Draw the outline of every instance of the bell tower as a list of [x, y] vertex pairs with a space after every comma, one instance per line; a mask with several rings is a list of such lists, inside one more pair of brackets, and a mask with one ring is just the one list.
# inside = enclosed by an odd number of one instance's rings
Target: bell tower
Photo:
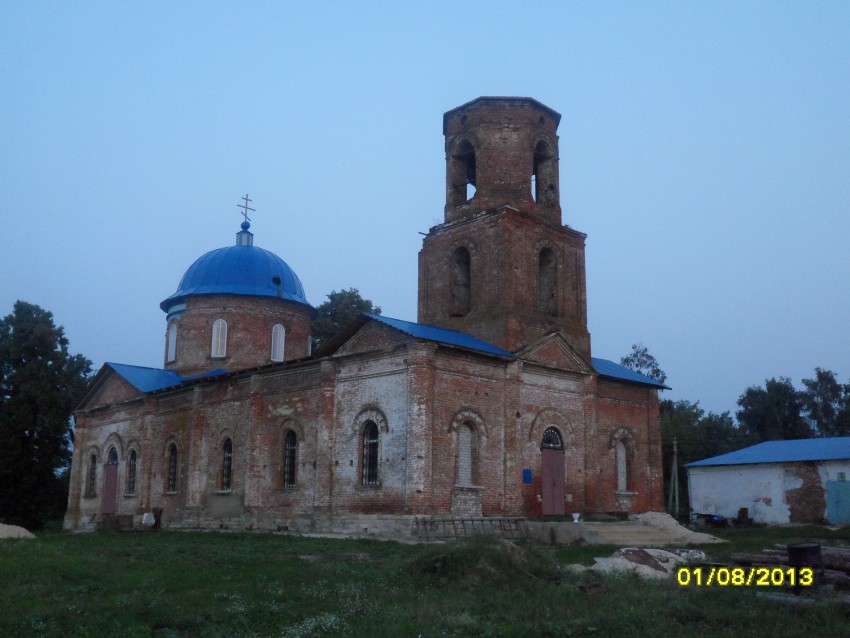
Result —
[[586, 235], [562, 225], [558, 173], [558, 113], [529, 97], [481, 97], [443, 114], [446, 158], [446, 199], [444, 223], [429, 229], [419, 255], [418, 322], [464, 331], [510, 351], [517, 351], [551, 332], [560, 331], [580, 354], [590, 357], [590, 336], [587, 330], [584, 244]]

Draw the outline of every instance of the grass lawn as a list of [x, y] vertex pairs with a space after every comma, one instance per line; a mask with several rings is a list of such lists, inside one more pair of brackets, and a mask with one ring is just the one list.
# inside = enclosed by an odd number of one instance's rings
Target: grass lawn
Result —
[[[562, 566], [571, 563], [591, 564], [593, 556], [610, 555], [614, 547], [544, 547], [485, 539], [429, 546], [403, 545], [391, 542], [316, 539], [264, 534], [141, 532], [136, 533], [46, 534], [35, 540], [0, 540], [0, 636], [142, 636], [146, 637], [279, 636], [677, 636], [801, 636], [850, 636], [850, 609], [836, 604], [793, 605], [757, 597], [755, 588], [682, 588], [673, 581], [649, 583], [631, 576], [605, 577], [567, 572]], [[730, 544], [703, 548], [721, 561], [733, 551], [753, 551], [792, 539], [850, 540], [850, 529], [834, 533], [822, 527], [722, 531]]]

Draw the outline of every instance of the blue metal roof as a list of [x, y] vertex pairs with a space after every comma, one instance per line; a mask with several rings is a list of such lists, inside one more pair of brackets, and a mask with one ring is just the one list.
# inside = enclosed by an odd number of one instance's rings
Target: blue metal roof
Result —
[[479, 339], [458, 331], [405, 321], [368, 313], [362, 313], [366, 316], [414, 337], [436, 342], [460, 347], [500, 356], [513, 357], [511, 353]]
[[179, 385], [185, 382], [200, 378], [222, 375], [229, 371], [219, 369], [189, 377], [184, 377], [171, 370], [159, 369], [107, 362], [106, 364], [138, 390], [145, 393]]
[[[368, 318], [376, 320], [416, 338], [419, 338], [496, 355], [512, 358], [516, 355], [477, 338], [458, 331], [390, 318], [385, 316], [368, 313], [362, 313]], [[668, 387], [651, 378], [608, 360], [596, 358], [592, 358], [591, 362], [595, 370], [602, 376], [664, 389]]]
[[592, 365], [600, 376], [612, 378], [655, 387], [661, 389], [669, 389], [669, 387], [647, 376], [629, 369], [621, 365], [608, 360], [592, 357], [591, 360]]
[[726, 454], [686, 464], [685, 467], [699, 467], [788, 462], [821, 461], [830, 460], [850, 459], [850, 437], [829, 437], [821, 438], [768, 441]]
[[252, 236], [248, 231], [246, 222], [238, 236], [244, 236], [243, 243], [210, 251], [195, 261], [184, 274], [176, 291], [159, 305], [166, 313], [173, 306], [191, 296], [211, 294], [227, 294], [278, 298], [306, 305], [316, 314], [307, 301], [303, 287], [298, 277], [285, 261], [273, 253], [252, 245]]

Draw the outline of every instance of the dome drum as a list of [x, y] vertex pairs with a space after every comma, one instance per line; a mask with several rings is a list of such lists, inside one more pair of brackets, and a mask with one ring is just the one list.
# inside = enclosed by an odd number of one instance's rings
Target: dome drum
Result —
[[311, 320], [316, 317], [316, 310], [308, 303], [300, 280], [284, 260], [271, 252], [253, 245], [253, 237], [246, 220], [237, 236], [236, 245], [213, 250], [198, 258], [185, 272], [176, 291], [159, 305], [167, 315], [165, 367], [184, 375], [198, 374], [219, 368], [234, 370], [264, 365], [271, 362], [302, 358], [310, 355]]

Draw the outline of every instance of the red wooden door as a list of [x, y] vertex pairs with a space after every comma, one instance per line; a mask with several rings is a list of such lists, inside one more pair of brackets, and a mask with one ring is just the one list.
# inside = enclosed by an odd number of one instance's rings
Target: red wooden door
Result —
[[116, 514], [117, 508], [117, 486], [118, 464], [109, 463], [105, 465], [102, 510], [102, 515], [112, 515]]
[[565, 515], [565, 480], [564, 476], [565, 458], [564, 450], [542, 448], [541, 492], [542, 491], [542, 515]]

